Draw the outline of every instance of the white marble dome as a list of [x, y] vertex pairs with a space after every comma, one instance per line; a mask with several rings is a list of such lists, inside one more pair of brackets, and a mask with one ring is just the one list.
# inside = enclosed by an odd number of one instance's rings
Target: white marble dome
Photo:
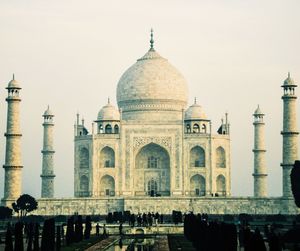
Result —
[[108, 100], [108, 104], [101, 108], [101, 110], [99, 111], [97, 119], [100, 120], [105, 120], [109, 121], [120, 120], [120, 114], [117, 108], [109, 103], [111, 102], [109, 101]]
[[207, 119], [207, 117], [202, 108], [202, 107], [195, 102], [195, 103], [188, 108], [185, 113], [185, 120], [192, 120]]
[[168, 62], [168, 60], [162, 57], [152, 48], [123, 74], [118, 82], [117, 91], [117, 98], [118, 106], [124, 111], [167, 110], [180, 111], [186, 107], [187, 102], [188, 90], [186, 81], [180, 72]]

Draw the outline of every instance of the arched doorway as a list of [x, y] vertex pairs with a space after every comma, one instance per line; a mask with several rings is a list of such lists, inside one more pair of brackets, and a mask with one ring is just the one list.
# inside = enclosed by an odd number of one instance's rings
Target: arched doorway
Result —
[[191, 195], [198, 196], [205, 196], [206, 192], [206, 188], [205, 179], [204, 177], [198, 174], [192, 176], [190, 180], [190, 191]]
[[217, 194], [220, 196], [225, 196], [226, 194], [226, 181], [224, 176], [223, 175], [219, 175], [216, 180], [217, 190]]
[[148, 187], [147, 185], [148, 195], [150, 195], [152, 197], [156, 196], [158, 193], [158, 188], [157, 181], [152, 178], [152, 179], [148, 181]]
[[114, 196], [115, 194], [115, 181], [113, 177], [109, 175], [106, 175], [102, 177], [100, 181], [100, 192], [101, 196]]
[[154, 143], [150, 143], [140, 149], [136, 156], [135, 161], [134, 185], [135, 193], [136, 195], [163, 196], [170, 196], [170, 158], [168, 152], [162, 147]]

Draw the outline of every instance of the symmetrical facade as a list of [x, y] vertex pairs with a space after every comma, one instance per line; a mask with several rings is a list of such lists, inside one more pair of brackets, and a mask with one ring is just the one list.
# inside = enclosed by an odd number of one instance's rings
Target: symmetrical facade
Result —
[[181, 74], [165, 59], [160, 56], [153, 48], [153, 39], [151, 39], [151, 47], [149, 51], [124, 73], [118, 84], [117, 91], [118, 110], [110, 102], [101, 109], [95, 122], [96, 128], [90, 135], [83, 124], [79, 124], [79, 117], [75, 126], [75, 197], [135, 196], [230, 196], [230, 144], [229, 127], [226, 114], [226, 122], [222, 124], [216, 135], [211, 132], [211, 121], [207, 118], [200, 105], [196, 102], [187, 109], [187, 83]]
[[[153, 45], [153, 37], [151, 33], [150, 50], [122, 75], [117, 86], [117, 96], [118, 110], [109, 102], [99, 111], [97, 119], [92, 124], [91, 134], [85, 127], [84, 120], [80, 122], [79, 113], [74, 128], [74, 198], [54, 199], [54, 183], [53, 114], [48, 108], [44, 114], [44, 130], [42, 175], [42, 198], [38, 200], [39, 208], [35, 213], [43, 215], [72, 214], [105, 214], [109, 212], [128, 210], [135, 213], [142, 212], [160, 212], [168, 215], [172, 210], [193, 211], [202, 213], [219, 214], [227, 213], [232, 214], [244, 213], [261, 214], [296, 214], [300, 211], [294, 204], [290, 187], [290, 172], [294, 162], [298, 157], [298, 135], [296, 117], [296, 85], [289, 75], [282, 86], [284, 90], [283, 98], [283, 129], [281, 133], [283, 138], [282, 166], [283, 170], [283, 196], [272, 198], [267, 197], [267, 174], [265, 156], [266, 152], [264, 134], [264, 115], [258, 106], [254, 114], [254, 173], [254, 197], [231, 197], [231, 177], [230, 130], [227, 112], [217, 132], [212, 133], [212, 124], [197, 101], [187, 108], [188, 87], [184, 77], [164, 58], [155, 51]], [[8, 105], [6, 141], [5, 176], [4, 198], [1, 203], [11, 207], [11, 202], [21, 195], [21, 166], [19, 107], [20, 99], [19, 94], [20, 86], [14, 78], [8, 83]]]

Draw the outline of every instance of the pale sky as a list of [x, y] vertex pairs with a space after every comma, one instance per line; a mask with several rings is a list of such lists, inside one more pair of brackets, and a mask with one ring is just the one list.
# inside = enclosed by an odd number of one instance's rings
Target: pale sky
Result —
[[[281, 86], [289, 70], [296, 83], [300, 83], [300, 0], [252, 0], [206, 1], [196, 0], [108, 1], [90, 0], [86, 1], [70, 0], [35, 1], [29, 0], [1, 0], [0, 5], [0, 133], [0, 162], [4, 165], [6, 115], [7, 105], [5, 101], [7, 94], [5, 89], [14, 72], [22, 88], [21, 95], [21, 112], [23, 175], [23, 192], [39, 198], [41, 189], [42, 135], [42, 115], [48, 104], [55, 115], [55, 197], [73, 197], [73, 127], [77, 110], [85, 119], [85, 123], [90, 131], [92, 121], [96, 119], [98, 112], [107, 101], [108, 96], [115, 105], [116, 87], [119, 79], [124, 72], [128, 68], [149, 49], [149, 32], [152, 26], [154, 30], [155, 49], [172, 63], [186, 77], [189, 87], [189, 100], [191, 105], [195, 96], [212, 122], [214, 133], [218, 129], [222, 116], [228, 110], [231, 127], [232, 195], [253, 195], [253, 119], [252, 115], [258, 104], [266, 114], [266, 140], [269, 196], [280, 196], [282, 188], [281, 154], [282, 140], [280, 133], [282, 126], [282, 93]], [[3, 198], [4, 180], [4, 169], [0, 170], [0, 197]], [[296, 114], [300, 117], [300, 108]]]

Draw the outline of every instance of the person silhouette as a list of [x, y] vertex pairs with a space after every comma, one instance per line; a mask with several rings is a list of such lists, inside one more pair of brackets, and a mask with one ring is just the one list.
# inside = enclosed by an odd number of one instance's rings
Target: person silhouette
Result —
[[99, 236], [100, 231], [100, 227], [98, 223], [96, 225], [96, 236]]

